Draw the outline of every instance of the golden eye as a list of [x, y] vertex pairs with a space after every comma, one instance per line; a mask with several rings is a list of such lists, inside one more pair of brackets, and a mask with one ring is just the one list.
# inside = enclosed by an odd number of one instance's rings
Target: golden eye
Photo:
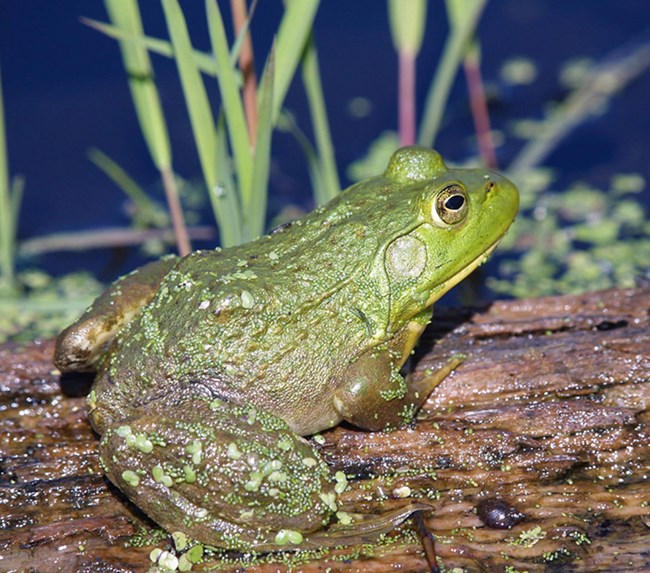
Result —
[[439, 226], [444, 227], [454, 225], [464, 220], [468, 212], [468, 200], [466, 191], [459, 184], [452, 184], [440, 191], [435, 198], [431, 212], [433, 222]]

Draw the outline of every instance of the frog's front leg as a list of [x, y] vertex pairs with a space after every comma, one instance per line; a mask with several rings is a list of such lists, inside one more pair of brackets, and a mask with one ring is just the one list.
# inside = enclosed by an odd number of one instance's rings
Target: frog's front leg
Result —
[[413, 318], [400, 333], [388, 342], [370, 349], [351, 363], [344, 375], [344, 379], [334, 397], [334, 405], [339, 414], [347, 421], [361, 428], [372, 430], [394, 429], [410, 422], [418, 410], [436, 386], [463, 361], [458, 359], [452, 359], [438, 371], [416, 382], [410, 378], [404, 379], [399, 370], [410, 354], [421, 333], [430, 320], [431, 310], [426, 310]]
[[242, 407], [218, 400], [192, 398], [180, 403], [169, 404], [162, 400], [151, 402], [120, 425], [109, 428], [101, 438], [100, 457], [105, 473], [134, 503], [169, 532], [180, 531], [207, 544], [240, 550], [251, 548], [266, 550], [296, 547], [302, 540], [304, 534], [322, 528], [336, 508], [334, 488], [328, 467], [308, 442], [293, 432], [277, 417], [253, 407]]

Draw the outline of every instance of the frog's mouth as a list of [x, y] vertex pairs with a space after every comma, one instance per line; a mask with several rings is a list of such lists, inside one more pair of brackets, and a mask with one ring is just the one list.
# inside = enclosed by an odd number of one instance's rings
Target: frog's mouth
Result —
[[496, 248], [504, 235], [501, 235], [485, 250], [455, 275], [438, 285], [432, 290], [427, 299], [426, 306], [430, 306], [446, 293], [470, 274], [479, 266], [487, 260]]

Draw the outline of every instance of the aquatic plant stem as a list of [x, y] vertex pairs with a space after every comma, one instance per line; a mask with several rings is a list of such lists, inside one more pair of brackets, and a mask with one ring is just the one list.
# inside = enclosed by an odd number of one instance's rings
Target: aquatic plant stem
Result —
[[434, 544], [435, 540], [434, 536], [428, 529], [425, 524], [422, 511], [416, 511], [412, 516], [412, 520], [415, 524], [417, 533], [421, 541], [422, 545], [429, 567], [430, 573], [440, 573], [440, 569], [437, 564], [437, 557]]
[[14, 247], [17, 212], [13, 207], [9, 180], [5, 133], [4, 108], [2, 93], [2, 86], [0, 81], [0, 293], [13, 291], [15, 278], [14, 269]]
[[[446, 0], [447, 10], [450, 16], [450, 32], [446, 40], [442, 55], [431, 84], [426, 98], [424, 115], [420, 125], [418, 144], [428, 147], [433, 147], [440, 127], [445, 106], [455, 77], [468, 45], [472, 38], [487, 0], [465, 0], [462, 5], [458, 4], [458, 0]], [[454, 18], [451, 12], [456, 8], [459, 12], [459, 18]]]
[[317, 150], [317, 169], [319, 182], [314, 187], [314, 193], [317, 204], [324, 204], [334, 198], [341, 190], [327, 114], [319, 68], [317, 52], [313, 36], [310, 36], [305, 47], [302, 63], [302, 77], [305, 88]]
[[480, 68], [478, 49], [471, 48], [464, 59], [463, 66], [470, 98], [470, 105], [473, 118], [479, 151], [481, 157], [484, 165], [492, 170], [498, 168], [494, 146], [485, 94]]
[[[162, 241], [171, 243], [176, 239], [172, 229], [103, 228], [93, 230], [56, 233], [49, 235], [35, 237], [21, 241], [18, 245], [17, 251], [19, 256], [24, 257], [40, 256], [52, 252], [75, 251], [87, 251], [93, 249], [110, 249], [128, 246], [140, 246], [148, 241]], [[188, 232], [189, 237], [195, 240], [208, 241], [215, 241], [216, 233], [214, 226], [201, 226], [199, 227], [189, 227]]]
[[416, 122], [415, 118], [416, 108], [415, 86], [416, 76], [416, 60], [422, 44], [426, 24], [427, 6], [426, 0], [388, 0], [388, 16], [393, 44], [398, 55], [398, 129], [401, 146], [414, 145], [416, 138]]
[[413, 145], [415, 142], [416, 126], [415, 119], [415, 99], [416, 55], [407, 50], [400, 50], [398, 64], [398, 97], [399, 131], [400, 143], [402, 146]]
[[[321, 0], [301, 0], [285, 2], [285, 11], [276, 35], [274, 44], [275, 58], [275, 66], [274, 89], [272, 123], [275, 126], [286, 97], [290, 85], [303, 54], [306, 43], [313, 27], [313, 22]], [[263, 75], [261, 81], [262, 85], [265, 80]], [[260, 92], [257, 98], [263, 97]]]
[[[217, 132], [214, 117], [204, 82], [193, 55], [193, 49], [185, 18], [178, 0], [162, 0], [163, 12], [174, 51], [177, 68], [203, 175], [220, 233], [222, 247], [241, 243], [240, 222], [231, 215], [237, 212], [235, 191], [230, 189], [224, 191], [220, 186], [220, 176], [217, 170]], [[245, 153], [237, 151], [242, 147], [233, 145], [235, 164], [245, 164], [250, 158], [247, 148]], [[243, 135], [247, 140], [247, 134], [243, 119], [231, 115], [231, 119], [240, 121], [243, 127]], [[216, 6], [216, 2], [209, 2], [207, 6]]]
[[242, 41], [241, 49], [239, 53], [239, 66], [242, 74], [243, 82], [242, 90], [243, 100], [251, 147], [255, 147], [257, 135], [257, 81], [254, 62], [254, 55], [251, 35], [247, 23], [249, 16], [247, 11], [246, 0], [231, 0], [231, 9], [235, 31], [235, 35], [239, 36], [243, 28], [246, 27], [245, 35]]
[[[153, 70], [147, 49], [143, 46], [121, 39], [119, 44], [124, 66], [128, 74], [129, 87], [140, 126], [148, 149], [153, 162], [161, 176], [176, 237], [177, 249], [180, 255], [188, 254], [191, 249], [173, 173], [171, 148], [167, 126], [161, 102], [154, 79]], [[136, 36], [142, 36], [144, 32], [138, 2], [133, 0], [105, 0], [106, 9], [113, 23], [129, 34]]]
[[178, 252], [180, 256], [187, 256], [192, 250], [184, 218], [174, 174], [172, 170], [169, 166], [163, 166], [160, 170], [164, 189], [174, 231], [176, 238]]

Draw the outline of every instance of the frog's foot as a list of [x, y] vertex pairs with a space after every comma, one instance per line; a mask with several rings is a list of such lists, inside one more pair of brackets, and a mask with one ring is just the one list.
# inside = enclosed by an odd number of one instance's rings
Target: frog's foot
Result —
[[93, 371], [103, 351], [119, 330], [125, 326], [141, 308], [151, 300], [158, 289], [163, 278], [177, 263], [179, 258], [175, 256], [169, 256], [143, 266], [116, 281], [94, 301], [90, 308], [74, 323], [64, 330], [57, 338], [54, 359], [55, 364], [61, 372], [86, 371]]
[[217, 400], [192, 399], [173, 406], [153, 402], [122, 425], [109, 428], [101, 439], [100, 459], [106, 475], [140, 508], [169, 532], [180, 531], [206, 544], [238, 550], [256, 549], [264, 551], [298, 548], [306, 533], [323, 528], [336, 508], [335, 495], [327, 466], [308, 442], [290, 430], [282, 420], [254, 407], [241, 407]]
[[437, 370], [430, 372], [416, 380], [410, 374], [407, 378], [407, 383], [411, 394], [417, 396], [418, 408], [425, 402], [433, 390], [448, 376], [464, 362], [465, 357], [461, 355], [454, 355], [448, 359], [446, 363], [442, 364]]
[[360, 545], [376, 541], [377, 537], [392, 531], [413, 514], [433, 509], [432, 504], [414, 501], [400, 507], [396, 508], [377, 515], [352, 514], [342, 511], [336, 512], [340, 523], [334, 524], [323, 530], [315, 532], [306, 536], [301, 549], [332, 547], [344, 545]]

